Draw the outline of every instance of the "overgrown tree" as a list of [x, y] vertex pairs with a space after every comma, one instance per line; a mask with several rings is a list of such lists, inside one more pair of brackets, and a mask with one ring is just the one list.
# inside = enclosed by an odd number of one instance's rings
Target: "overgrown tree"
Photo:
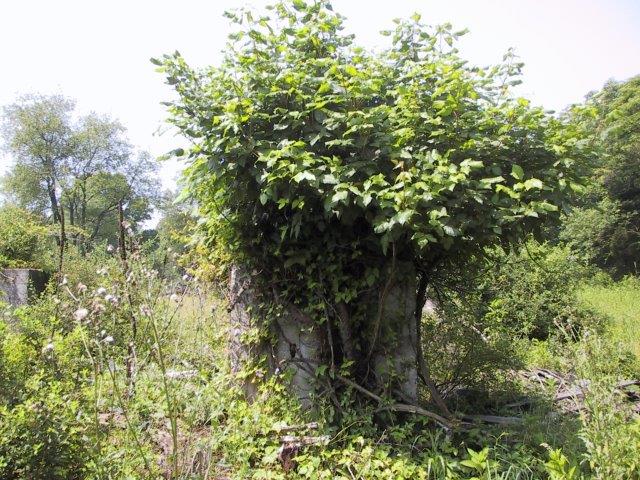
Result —
[[[460, 58], [454, 44], [460, 34], [449, 26], [427, 27], [416, 14], [410, 21], [396, 21], [389, 50], [376, 54], [354, 45], [352, 36], [343, 33], [343, 20], [326, 1], [294, 1], [274, 4], [268, 16], [256, 16], [247, 11], [226, 14], [240, 29], [232, 35], [222, 64], [201, 71], [190, 68], [178, 52], [155, 61], [179, 96], [169, 104], [170, 120], [191, 141], [185, 178], [190, 195], [197, 200], [208, 237], [227, 247], [234, 257], [230, 292], [236, 365], [264, 355], [272, 372], [291, 366], [295, 389], [304, 399], [325, 377], [350, 382], [337, 368], [370, 392], [416, 401], [418, 375], [428, 382], [428, 366], [421, 362], [419, 321], [428, 285], [437, 269], [450, 262], [461, 262], [492, 244], [513, 244], [557, 217], [579, 185], [585, 145], [576, 126], [553, 117], [510, 94], [510, 86], [517, 82], [520, 66], [509, 53], [499, 66], [475, 68]], [[270, 333], [273, 345], [255, 336], [254, 331]], [[259, 339], [250, 347], [247, 338]]]

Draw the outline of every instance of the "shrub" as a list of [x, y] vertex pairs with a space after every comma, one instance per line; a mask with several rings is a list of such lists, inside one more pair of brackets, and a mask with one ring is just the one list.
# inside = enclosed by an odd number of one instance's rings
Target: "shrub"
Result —
[[46, 253], [47, 238], [48, 230], [34, 216], [19, 208], [10, 205], [0, 208], [0, 268], [18, 268], [23, 267], [42, 268], [46, 269], [50, 266], [50, 262], [47, 258]]
[[[530, 242], [517, 253], [494, 250], [461, 265], [447, 266], [430, 293], [431, 300], [436, 304], [436, 313], [423, 317], [423, 349], [434, 376], [445, 392], [463, 385], [473, 396], [475, 409], [481, 408], [489, 393], [495, 394], [510, 388], [505, 371], [523, 367], [533, 348], [528, 339], [545, 340], [553, 337], [555, 343], [562, 344], [586, 326], [595, 326], [601, 323], [600, 317], [579, 302], [577, 289], [587, 279], [594, 277], [595, 272], [581, 263], [565, 248]], [[558, 356], [546, 351], [548, 363], [559, 361]], [[537, 351], [544, 354], [548, 345], [544, 342], [544, 348]], [[435, 350], [429, 345], [439, 345]], [[485, 392], [483, 399], [479, 391]]]
[[481, 295], [487, 306], [484, 315], [484, 322], [493, 329], [502, 329], [518, 336], [540, 339], [545, 339], [554, 334], [563, 332], [569, 336], [586, 326], [594, 326], [600, 320], [592, 311], [580, 305], [577, 294], [580, 283], [594, 275], [593, 271], [586, 267], [565, 248], [530, 242], [520, 252], [499, 256], [500, 260], [485, 278], [480, 287], [482, 291]]
[[26, 400], [12, 407], [0, 406], [0, 478], [9, 480], [22, 478], [71, 480], [83, 478], [84, 465], [90, 444], [84, 433], [85, 426], [77, 418], [82, 414], [77, 400], [64, 391], [69, 387], [58, 382], [43, 384], [37, 376], [29, 379], [29, 393]]
[[56, 318], [56, 306], [50, 297], [44, 297], [33, 305], [17, 309], [9, 323], [0, 320], [0, 479], [83, 479], [84, 466], [92, 443], [85, 433], [88, 423], [86, 419], [86, 399], [78, 388], [84, 384], [86, 364], [82, 355], [82, 344], [76, 331], [63, 332]]

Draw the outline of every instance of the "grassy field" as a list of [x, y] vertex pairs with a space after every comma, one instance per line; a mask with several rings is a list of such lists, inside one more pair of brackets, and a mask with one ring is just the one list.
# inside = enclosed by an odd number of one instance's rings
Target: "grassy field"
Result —
[[613, 340], [619, 342], [630, 351], [632, 351], [640, 363], [640, 281], [628, 279], [615, 284], [604, 286], [588, 286], [583, 288], [580, 293], [581, 300], [601, 314], [607, 316], [611, 321], [607, 326], [608, 332]]

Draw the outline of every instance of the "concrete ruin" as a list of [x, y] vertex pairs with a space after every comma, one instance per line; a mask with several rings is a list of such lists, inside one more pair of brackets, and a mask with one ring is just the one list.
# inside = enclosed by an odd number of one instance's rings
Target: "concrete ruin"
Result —
[[40, 270], [15, 268], [17, 269], [0, 269], [0, 301], [7, 303], [12, 306], [16, 307], [22, 305], [27, 304], [31, 298], [40, 293], [45, 289], [48, 279], [48, 275]]

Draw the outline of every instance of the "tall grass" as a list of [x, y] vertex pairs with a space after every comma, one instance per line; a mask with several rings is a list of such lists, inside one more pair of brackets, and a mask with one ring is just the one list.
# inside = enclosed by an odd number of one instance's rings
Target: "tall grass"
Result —
[[629, 277], [622, 281], [614, 284], [606, 285], [585, 286], [580, 293], [580, 299], [599, 313], [610, 319], [606, 327], [607, 333], [614, 342], [618, 342], [626, 349], [634, 353], [638, 365], [640, 365], [640, 279]]

